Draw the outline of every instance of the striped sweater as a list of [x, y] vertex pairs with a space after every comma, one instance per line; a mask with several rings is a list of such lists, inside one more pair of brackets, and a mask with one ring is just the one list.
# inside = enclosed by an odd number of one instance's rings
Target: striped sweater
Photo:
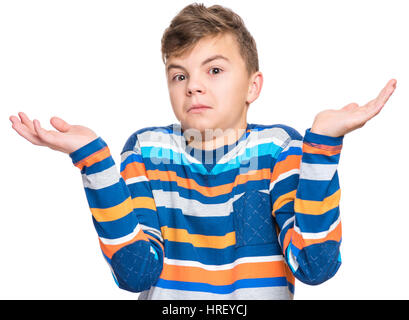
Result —
[[72, 161], [81, 171], [83, 183], [102, 252], [119, 287], [132, 292], [141, 292], [138, 299], [293, 299], [295, 278], [307, 284], [316, 285], [328, 280], [336, 273], [340, 265], [341, 222], [339, 212], [340, 191], [337, 170], [343, 137], [336, 138], [313, 133], [307, 128], [304, 138], [290, 126], [247, 124], [246, 130], [235, 143], [209, 151], [191, 148], [187, 143], [179, 123], [167, 126], [143, 128], [131, 134], [121, 153], [121, 163], [119, 173], [106, 143], [99, 137], [70, 154]]

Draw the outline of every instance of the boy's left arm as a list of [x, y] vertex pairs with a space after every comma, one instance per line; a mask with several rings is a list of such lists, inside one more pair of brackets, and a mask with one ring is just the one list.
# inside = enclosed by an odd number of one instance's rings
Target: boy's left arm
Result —
[[350, 104], [339, 110], [326, 110], [318, 114], [315, 119], [311, 130], [307, 130], [304, 139], [300, 136], [293, 136], [278, 156], [272, 175], [270, 189], [273, 205], [273, 215], [279, 228], [279, 238], [286, 261], [297, 278], [302, 281], [309, 284], [319, 284], [331, 278], [337, 271], [341, 263], [339, 249], [342, 235], [339, 211], [340, 191], [337, 171], [344, 134], [361, 127], [369, 120], [378, 114], [396, 87], [396, 81], [392, 78], [380, 93], [376, 99], [361, 107], [354, 103]]
[[307, 284], [319, 284], [331, 278], [336, 272], [340, 265], [341, 222], [339, 210], [340, 192], [337, 169], [339, 161], [343, 137], [336, 138], [312, 133], [308, 128], [304, 138], [295, 131], [278, 156], [272, 174], [270, 186], [270, 194], [272, 201], [272, 213], [279, 229], [279, 241], [286, 261], [296, 278]]

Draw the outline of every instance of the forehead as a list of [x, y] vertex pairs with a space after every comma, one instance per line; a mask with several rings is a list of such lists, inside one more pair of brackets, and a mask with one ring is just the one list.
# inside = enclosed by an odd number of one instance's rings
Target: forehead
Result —
[[[179, 65], [189, 63], [196, 64], [202, 64], [208, 60], [215, 60], [208, 58], [216, 57], [229, 63], [237, 63], [241, 58], [238, 45], [233, 35], [227, 33], [225, 34], [221, 34], [214, 36], [208, 36], [201, 39], [189, 49], [180, 56], [170, 56], [166, 63], [166, 70], [169, 71], [169, 67], [171, 68], [181, 66]], [[220, 58], [222, 57], [227, 59]]]

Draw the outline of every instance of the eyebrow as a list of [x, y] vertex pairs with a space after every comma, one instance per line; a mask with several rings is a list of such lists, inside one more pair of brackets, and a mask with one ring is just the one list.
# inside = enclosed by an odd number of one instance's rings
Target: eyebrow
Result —
[[[218, 54], [213, 56], [212, 56], [204, 60], [201, 64], [201, 66], [205, 65], [210, 62], [217, 59], [222, 59], [228, 61], [226, 62], [230, 62], [230, 60], [226, 57], [222, 55]], [[170, 64], [167, 68], [167, 72], [169, 72], [169, 70], [173, 68], [177, 68], [182, 69], [186, 71], [186, 70], [183, 66], [175, 64]]]

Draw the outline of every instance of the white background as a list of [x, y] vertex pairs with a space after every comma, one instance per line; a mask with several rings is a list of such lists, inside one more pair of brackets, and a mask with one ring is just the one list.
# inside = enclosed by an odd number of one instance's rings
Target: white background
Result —
[[[119, 154], [127, 138], [136, 130], [147, 126], [168, 125], [177, 121], [171, 109], [160, 51], [160, 42], [163, 32], [173, 17], [191, 1], [15, 1], [0, 1], [0, 132], [3, 145], [1, 160], [2, 176], [0, 238], [0, 299], [136, 299], [137, 295], [117, 288], [101, 253], [83, 188], [80, 174], [68, 155], [32, 145], [19, 136], [11, 127], [9, 116], [23, 110], [31, 119], [37, 118], [45, 128], [50, 129], [49, 119], [56, 114], [72, 124], [86, 125], [98, 133], [108, 144], [115, 160], [119, 164]], [[205, 1], [205, 5], [220, 4], [232, 9], [242, 17], [257, 43], [261, 70], [264, 75], [264, 86], [260, 98], [251, 105], [248, 115], [248, 123], [272, 124], [279, 123], [290, 125], [303, 134], [319, 111], [330, 108], [340, 108], [353, 101], [361, 105], [376, 96], [390, 78], [398, 79], [397, 89], [381, 113], [362, 128], [345, 136], [339, 169], [343, 231], [342, 254], [343, 264], [334, 278], [318, 286], [308, 286], [296, 281], [295, 299], [409, 299], [408, 236], [409, 211], [406, 202], [408, 198], [408, 150], [406, 137], [409, 117], [408, 9], [406, 1], [389, 0], [377, 1], [243, 1], [226, 1]]]

